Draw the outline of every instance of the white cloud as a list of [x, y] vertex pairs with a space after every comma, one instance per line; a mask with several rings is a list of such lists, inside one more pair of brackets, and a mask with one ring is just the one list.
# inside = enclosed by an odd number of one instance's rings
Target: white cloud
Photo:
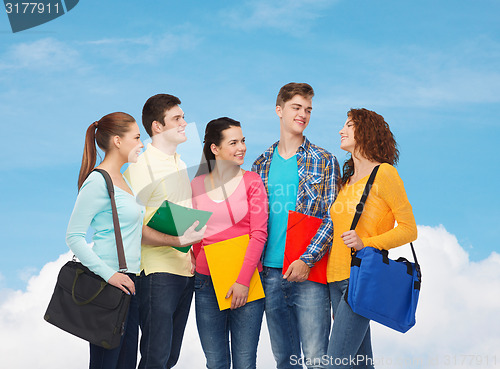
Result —
[[4, 69], [13, 70], [34, 70], [47, 72], [53, 70], [60, 70], [65, 71], [81, 64], [80, 59], [80, 53], [66, 44], [53, 38], [44, 38], [33, 42], [20, 43], [13, 46], [1, 57], [3, 61], [0, 65], [0, 70]]
[[15, 44], [8, 48], [0, 57], [0, 70], [15, 71], [33, 71], [42, 76], [54, 71], [59, 72], [86, 72], [96, 68], [95, 59], [96, 54], [101, 58], [116, 64], [137, 64], [157, 62], [162, 62], [164, 57], [170, 56], [178, 52], [195, 48], [202, 39], [189, 30], [178, 34], [169, 33], [158, 35], [150, 35], [133, 38], [109, 38], [84, 42], [66, 43], [50, 37], [44, 38], [35, 41]]
[[178, 34], [169, 33], [158, 35], [150, 35], [134, 38], [109, 38], [85, 42], [84, 45], [89, 45], [104, 58], [109, 59], [116, 63], [130, 64], [159, 63], [163, 62], [165, 57], [168, 57], [185, 50], [190, 50], [196, 47], [201, 39], [189, 31]]
[[69, 252], [60, 256], [57, 261], [46, 264], [38, 274], [30, 279], [26, 291], [12, 291], [0, 305], [0, 361], [3, 367], [15, 369], [34, 368], [67, 368], [69, 363], [76, 369], [88, 367], [87, 362], [87, 344], [83, 341], [59, 330], [44, 321], [43, 316], [53, 290], [59, 269], [71, 256]]
[[[446, 368], [453, 367], [470, 368], [487, 367], [485, 362], [500, 359], [500, 322], [498, 315], [500, 308], [500, 254], [493, 252], [488, 258], [478, 262], [471, 262], [466, 251], [460, 246], [455, 236], [449, 234], [443, 226], [435, 228], [419, 225], [419, 238], [414, 244], [419, 262], [423, 271], [422, 286], [417, 313], [417, 323], [405, 336], [372, 322], [373, 331], [374, 355], [387, 363], [390, 358], [393, 365], [379, 365], [378, 368], [408, 368], [412, 367], [435, 368]], [[402, 255], [412, 260], [409, 245], [392, 251], [392, 259]]]
[[25, 267], [18, 272], [18, 277], [21, 281], [28, 282], [31, 278], [32, 277], [38, 273], [38, 269], [34, 267]]
[[257, 28], [265, 28], [278, 29], [293, 34], [303, 34], [314, 21], [324, 15], [324, 10], [337, 1], [319, 0], [294, 0], [273, 2], [261, 0], [259, 1], [247, 1], [241, 6], [235, 9], [225, 10], [221, 12], [221, 16], [230, 26], [247, 30]]
[[[500, 309], [500, 255], [494, 252], [486, 259], [479, 262], [471, 262], [466, 251], [458, 244], [456, 237], [447, 232], [443, 226], [435, 228], [419, 225], [419, 238], [415, 243], [417, 255], [423, 271], [423, 282], [417, 314], [417, 325], [404, 335], [372, 322], [372, 338], [377, 368], [482, 368], [492, 367], [500, 362], [500, 321], [497, 316]], [[70, 362], [73, 369], [88, 368], [88, 348], [86, 343], [50, 325], [43, 320], [43, 315], [51, 295], [59, 269], [72, 255], [68, 252], [55, 261], [44, 266], [38, 275], [31, 278], [26, 291], [11, 291], [0, 304], [0, 360], [3, 368], [18, 369], [32, 367], [58, 369], [66, 369]], [[180, 361], [177, 368], [200, 368], [205, 366], [204, 356], [197, 336], [194, 314], [190, 314]], [[258, 368], [275, 368], [271, 352], [266, 323], [263, 322], [258, 361]], [[393, 258], [402, 255], [411, 259], [408, 245], [391, 252]]]

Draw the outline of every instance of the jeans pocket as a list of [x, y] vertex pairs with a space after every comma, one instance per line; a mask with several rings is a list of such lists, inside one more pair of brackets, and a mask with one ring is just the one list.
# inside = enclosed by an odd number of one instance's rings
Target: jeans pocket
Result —
[[201, 290], [203, 289], [209, 284], [210, 278], [209, 276], [201, 276], [198, 274], [195, 275], [194, 285], [194, 289], [197, 290]]

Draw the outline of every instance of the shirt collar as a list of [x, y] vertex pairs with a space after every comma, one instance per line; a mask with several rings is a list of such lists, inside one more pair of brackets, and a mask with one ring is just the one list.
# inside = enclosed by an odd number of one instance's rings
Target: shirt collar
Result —
[[[304, 136], [304, 140], [303, 142], [298, 148], [296, 152], [298, 153], [301, 152], [306, 152], [310, 150], [311, 144], [309, 140], [308, 140], [306, 136]], [[268, 161], [271, 158], [279, 143], [279, 141], [276, 141], [264, 154], [264, 158], [265, 156]]]
[[176, 162], [180, 159], [180, 155], [176, 151], [173, 155], [169, 155], [160, 150], [152, 145], [152, 143], [148, 143], [147, 146], [146, 150], [148, 151], [149, 155], [153, 156], [155, 159], [165, 161], [172, 161]]
[[306, 136], [304, 136], [304, 140], [302, 144], [301, 144], [297, 150], [297, 152], [302, 151], [308, 151], [310, 148], [311, 144], [309, 140], [308, 140]]

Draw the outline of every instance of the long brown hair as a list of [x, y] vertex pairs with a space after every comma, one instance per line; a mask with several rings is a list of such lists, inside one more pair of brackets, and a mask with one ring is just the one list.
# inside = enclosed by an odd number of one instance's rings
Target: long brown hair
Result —
[[[397, 148], [397, 143], [387, 123], [382, 116], [372, 111], [363, 108], [361, 109], [351, 109], [347, 114], [354, 124], [354, 138], [356, 143], [355, 150], [368, 159], [377, 162], [384, 163], [388, 163], [392, 165], [396, 165], [399, 158], [399, 151]], [[341, 181], [341, 186], [345, 185], [354, 173], [354, 162], [352, 156], [343, 164], [343, 175]]]
[[219, 147], [223, 138], [223, 131], [232, 127], [241, 127], [241, 123], [231, 118], [225, 117], [221, 117], [213, 120], [208, 123], [205, 130], [203, 153], [203, 156], [201, 161], [200, 166], [196, 174], [198, 176], [212, 172], [215, 166], [215, 156], [211, 150], [211, 145], [214, 144]]
[[93, 123], [87, 128], [81, 167], [80, 169], [78, 181], [78, 189], [80, 189], [87, 176], [94, 168], [96, 163], [97, 155], [96, 143], [105, 153], [109, 150], [110, 141], [113, 136], [118, 136], [122, 137], [125, 133], [129, 131], [131, 124], [135, 123], [135, 119], [129, 114], [121, 112], [115, 112], [104, 116], [99, 120]]

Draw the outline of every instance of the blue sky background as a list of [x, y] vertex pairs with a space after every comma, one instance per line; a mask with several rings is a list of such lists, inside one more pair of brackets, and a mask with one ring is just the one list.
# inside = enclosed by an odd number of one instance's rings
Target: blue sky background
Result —
[[[442, 225], [455, 236], [473, 260], [480, 261], [497, 249], [499, 214], [497, 149], [500, 130], [498, 115], [500, 104], [500, 2], [496, 0], [386, 1], [309, 0], [228, 2], [222, 1], [103, 1], [81, 0], [73, 10], [57, 19], [33, 29], [12, 34], [6, 13], [0, 16], [0, 118], [3, 152], [0, 158], [0, 219], [3, 256], [0, 260], [0, 289], [23, 289], [28, 278], [68, 249], [63, 238], [76, 195], [76, 183], [87, 125], [112, 111], [126, 111], [139, 120], [143, 103], [151, 95], [164, 92], [180, 96], [187, 122], [194, 122], [201, 133], [207, 121], [225, 115], [241, 121], [248, 145], [246, 169], [257, 156], [279, 137], [278, 119], [274, 111], [276, 94], [281, 86], [291, 81], [310, 83], [314, 87], [313, 114], [306, 134], [310, 140], [334, 153], [342, 164], [346, 156], [339, 148], [339, 132], [351, 107], [366, 107], [383, 115], [396, 136], [401, 152], [399, 168], [419, 225]], [[182, 157], [197, 163], [200, 154], [194, 145], [184, 152]]]

